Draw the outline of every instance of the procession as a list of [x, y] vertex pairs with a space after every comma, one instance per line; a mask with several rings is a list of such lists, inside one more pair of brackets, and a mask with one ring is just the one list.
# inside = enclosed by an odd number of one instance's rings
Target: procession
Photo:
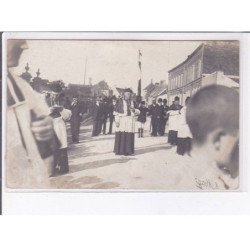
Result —
[[[202, 43], [183, 61], [168, 70], [168, 81], [156, 82], [151, 81], [149, 85], [142, 87], [142, 49], [137, 49], [139, 78], [133, 83], [111, 88], [104, 81], [92, 86], [91, 77], [89, 85], [79, 85], [66, 85], [61, 81], [49, 83], [40, 78], [40, 70], [32, 81], [27, 63], [25, 73], [18, 77], [13, 69], [19, 65], [19, 59], [14, 52], [17, 47], [20, 51], [28, 49], [27, 42], [23, 40], [8, 40], [7, 117], [7, 184], [12, 188], [62, 189], [127, 190], [164, 190], [168, 191], [209, 190], [225, 190], [238, 188], [239, 101], [239, 79], [236, 61], [234, 66], [235, 72], [227, 72], [227, 61], [222, 73], [222, 62], [205, 67], [204, 54], [214, 55], [213, 48], [224, 50], [228, 45], [210, 42]], [[87, 58], [84, 63], [86, 76]], [[220, 57], [216, 55], [215, 60]]]

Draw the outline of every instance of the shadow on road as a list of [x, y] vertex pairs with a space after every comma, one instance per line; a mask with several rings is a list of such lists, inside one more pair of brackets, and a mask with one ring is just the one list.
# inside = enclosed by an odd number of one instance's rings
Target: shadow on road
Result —
[[96, 161], [84, 163], [76, 164], [71, 164], [70, 167], [70, 173], [72, 173], [89, 169], [93, 169], [108, 166], [114, 164], [122, 163], [126, 163], [131, 160], [137, 160], [134, 158], [129, 158], [125, 157], [127, 158], [109, 159], [107, 159]]
[[154, 152], [160, 150], [167, 150], [172, 148], [172, 146], [163, 145], [161, 146], [153, 147], [145, 148], [135, 149], [135, 156], [138, 155], [148, 153]]

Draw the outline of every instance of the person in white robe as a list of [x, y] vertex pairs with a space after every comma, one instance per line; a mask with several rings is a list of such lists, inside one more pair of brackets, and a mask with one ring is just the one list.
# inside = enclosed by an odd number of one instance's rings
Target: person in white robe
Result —
[[135, 108], [135, 104], [133, 100], [131, 100], [132, 89], [125, 89], [124, 93], [124, 97], [122, 99], [118, 99], [114, 112], [116, 128], [115, 137], [114, 153], [117, 155], [125, 155], [125, 156], [134, 154], [135, 132], [135, 126], [136, 118], [139, 114], [140, 112], [139, 110]]
[[[52, 111], [50, 115], [53, 119], [53, 123], [55, 132], [60, 142], [61, 146], [55, 153], [55, 157], [54, 168], [52, 175], [55, 175], [57, 171], [60, 174], [64, 174], [68, 172], [69, 172], [68, 155], [68, 149], [67, 151], [68, 146], [67, 137], [67, 133], [66, 122], [70, 121], [72, 114], [71, 110], [67, 109], [64, 108], [62, 103], [59, 103], [59, 105], [55, 105], [51, 108], [51, 112]], [[60, 98], [61, 97], [56, 98], [59, 100]]]
[[186, 153], [190, 152], [191, 148], [192, 136], [188, 125], [186, 119], [186, 115], [187, 105], [190, 98], [191, 97], [187, 97], [185, 101], [185, 106], [180, 110], [179, 111], [180, 115], [178, 117], [178, 125], [179, 123], [178, 130], [177, 149], [177, 154], [182, 155], [183, 155]]

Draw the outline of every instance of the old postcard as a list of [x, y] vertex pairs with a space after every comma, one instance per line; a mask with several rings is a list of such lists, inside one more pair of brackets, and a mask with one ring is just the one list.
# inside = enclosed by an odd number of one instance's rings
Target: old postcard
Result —
[[21, 38], [6, 38], [5, 79], [3, 83], [6, 102], [5, 110], [6, 114], [5, 173], [5, 187], [9, 189], [48, 190], [66, 190], [173, 191], [216, 191], [239, 190], [239, 100], [240, 78], [239, 72], [240, 44], [239, 40], [173, 40], [73, 39], [33, 39], [25, 36]]

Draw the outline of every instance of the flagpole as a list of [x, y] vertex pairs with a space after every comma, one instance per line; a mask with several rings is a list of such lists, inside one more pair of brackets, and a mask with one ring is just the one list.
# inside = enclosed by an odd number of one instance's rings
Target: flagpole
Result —
[[86, 81], [86, 77], [87, 63], [87, 56], [85, 60], [85, 64], [84, 77], [84, 86]]
[[138, 64], [140, 73], [139, 77], [140, 76], [138, 83], [138, 98], [141, 99], [141, 89], [142, 75], [142, 69], [141, 58], [142, 54], [140, 48], [138, 51]]

